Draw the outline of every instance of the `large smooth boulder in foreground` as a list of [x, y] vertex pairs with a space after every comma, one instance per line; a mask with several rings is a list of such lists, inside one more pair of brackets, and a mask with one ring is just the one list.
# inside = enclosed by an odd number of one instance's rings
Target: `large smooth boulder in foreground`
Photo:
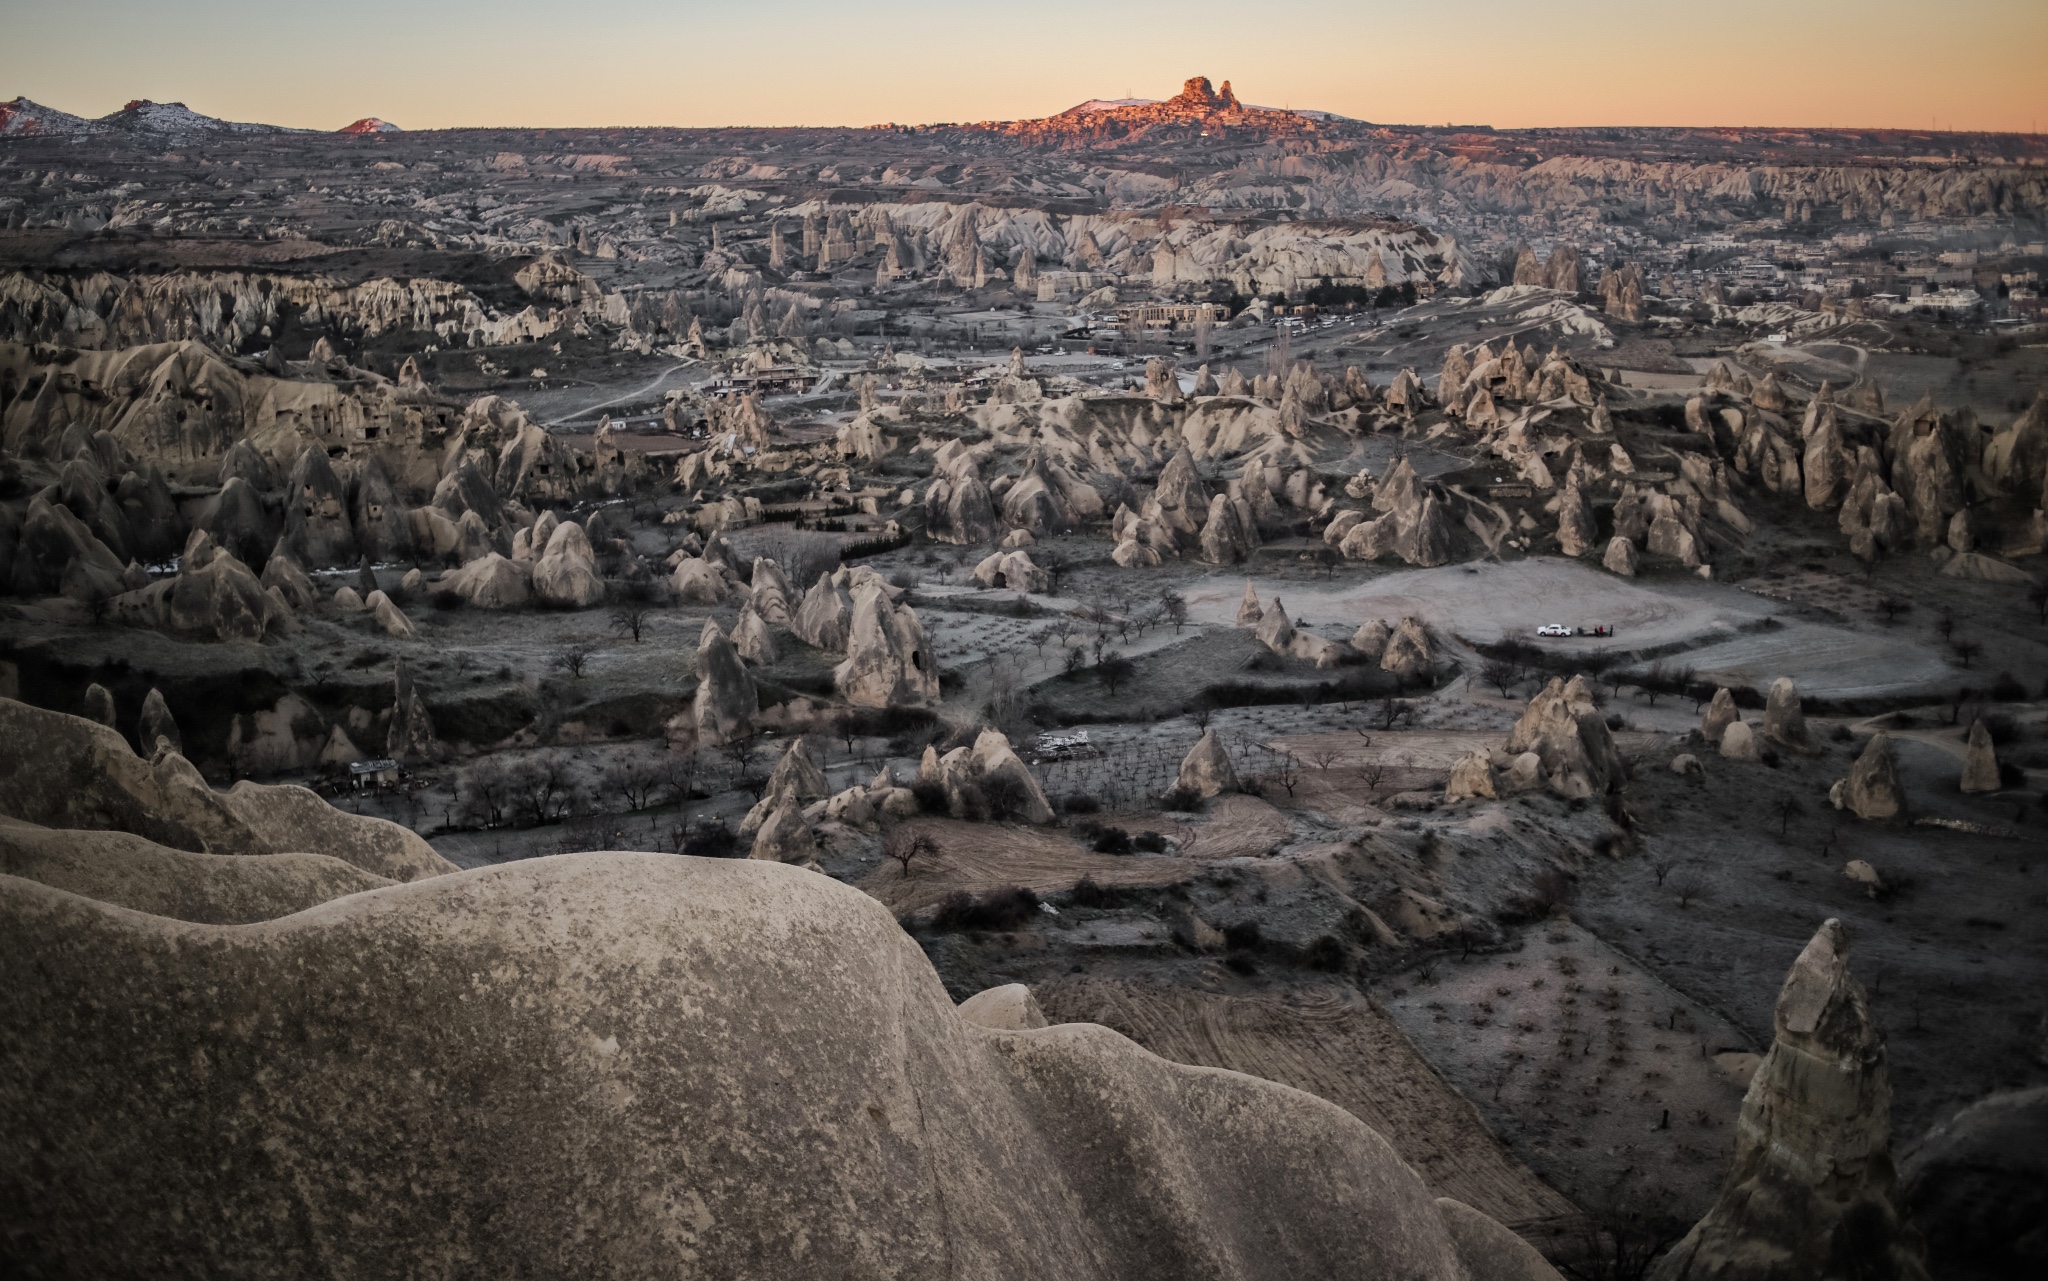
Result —
[[449, 1275], [770, 1278], [1226, 1278], [1399, 1277], [1422, 1281], [1554, 1279], [1504, 1227], [1436, 1199], [1382, 1137], [1335, 1104], [1242, 1074], [1170, 1064], [1094, 1024], [997, 1031], [959, 1015], [927, 960], [881, 903], [825, 877], [772, 862], [593, 852], [537, 859], [348, 896], [278, 920], [225, 929], [130, 912], [27, 880], [0, 878], [0, 1020], [13, 1031], [0, 1049], [0, 1228], [23, 1269], [47, 1276], [119, 1276], [152, 1259], [190, 1276]]

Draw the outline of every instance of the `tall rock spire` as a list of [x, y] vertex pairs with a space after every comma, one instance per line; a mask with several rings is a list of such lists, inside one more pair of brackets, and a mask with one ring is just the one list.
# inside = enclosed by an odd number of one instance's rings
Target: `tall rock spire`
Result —
[[1797, 958], [1781, 990], [1775, 1013], [1776, 1039], [1749, 1086], [1738, 1121], [1735, 1163], [1715, 1205], [1653, 1272], [1653, 1281], [1785, 1281], [1800, 1277], [1823, 1281], [1926, 1281], [1918, 1235], [1895, 1210], [1896, 1178], [1890, 1155], [1890, 1090], [1883, 1038], [1847, 965], [1848, 932], [1838, 920], [1828, 919]]

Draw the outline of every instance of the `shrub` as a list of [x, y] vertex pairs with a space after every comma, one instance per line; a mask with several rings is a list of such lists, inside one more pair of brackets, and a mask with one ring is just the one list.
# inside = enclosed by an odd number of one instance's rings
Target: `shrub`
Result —
[[439, 589], [430, 593], [429, 602], [432, 608], [438, 611], [452, 611], [462, 609], [466, 604], [466, 598], [452, 589]]
[[2000, 672], [1990, 687], [1989, 694], [1993, 700], [2001, 702], [2016, 702], [2027, 701], [2026, 689], [2008, 672]]
[[[925, 708], [898, 706], [878, 708], [849, 708], [843, 714], [852, 724], [853, 732], [859, 736], [886, 737], [892, 738], [915, 734], [930, 729], [939, 723], [935, 713]], [[830, 686], [829, 674], [825, 679], [828, 693]]]
[[1176, 786], [1161, 795], [1160, 804], [1163, 810], [1174, 812], [1199, 812], [1203, 806], [1203, 799], [1199, 792], [1191, 788]]
[[2003, 746], [2016, 742], [2020, 735], [2019, 727], [2013, 717], [2004, 713], [1994, 713], [1982, 718], [1991, 741], [1996, 745]]
[[696, 827], [685, 836], [681, 850], [683, 854], [697, 857], [716, 858], [731, 858], [740, 856], [739, 842], [735, 834], [720, 821]]
[[1019, 886], [993, 890], [980, 898], [963, 891], [948, 896], [933, 914], [932, 927], [944, 931], [979, 929], [1007, 929], [1022, 923], [1039, 910], [1041, 900], [1030, 889]]
[[1093, 838], [1092, 847], [1095, 852], [1114, 855], [1129, 855], [1132, 851], [1132, 841], [1128, 833], [1120, 828], [1111, 826], [1099, 829]]
[[1000, 821], [1014, 817], [1021, 813], [1029, 799], [1029, 792], [1021, 781], [1009, 774], [997, 774], [982, 777], [979, 788], [990, 818]]
[[928, 814], [945, 814], [949, 812], [949, 803], [945, 788], [935, 781], [921, 779], [912, 783], [909, 788], [916, 800], [921, 811]]
[[1258, 966], [1249, 955], [1242, 953], [1234, 953], [1225, 957], [1224, 964], [1234, 972], [1244, 976], [1249, 976], [1257, 973]]
[[1166, 848], [1166, 838], [1158, 832], [1146, 831], [1131, 839], [1131, 844], [1136, 851], [1150, 853], [1164, 853]]
[[2000, 786], [2004, 789], [2014, 789], [2024, 786], [2027, 781], [2025, 771], [2010, 761], [2001, 761], [1999, 765]]
[[1255, 921], [1242, 921], [1226, 926], [1223, 931], [1226, 946], [1233, 951], [1255, 951], [1261, 946], [1263, 940], [1260, 928]]
[[1336, 972], [1343, 968], [1346, 958], [1346, 952], [1341, 942], [1332, 935], [1324, 934], [1317, 937], [1302, 950], [1301, 961], [1308, 968], [1325, 972]]
[[1121, 887], [1099, 885], [1090, 877], [1085, 876], [1075, 884], [1070, 896], [1070, 901], [1074, 906], [1095, 909], [1112, 909], [1121, 907], [1131, 900], [1132, 892]]
[[1101, 802], [1097, 797], [1088, 794], [1074, 793], [1063, 798], [1061, 808], [1064, 813], [1071, 815], [1091, 815], [1101, 812]]

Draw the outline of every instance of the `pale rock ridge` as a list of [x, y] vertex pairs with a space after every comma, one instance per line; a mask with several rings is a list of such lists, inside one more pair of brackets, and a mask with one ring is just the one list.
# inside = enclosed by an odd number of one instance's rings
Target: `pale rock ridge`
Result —
[[548, 532], [545, 543], [531, 570], [533, 596], [543, 605], [572, 609], [586, 609], [601, 603], [605, 597], [605, 584], [597, 570], [594, 553], [583, 527], [572, 521], [562, 521]]
[[1905, 801], [1890, 737], [1880, 730], [1873, 737], [1852, 767], [1849, 776], [1832, 785], [1829, 795], [1830, 802], [1838, 809], [1846, 809], [1863, 819], [1887, 819], [1900, 816], [1905, 811]]
[[759, 705], [757, 689], [732, 642], [714, 620], [706, 620], [696, 652], [697, 687], [693, 702], [692, 717], [700, 742], [721, 743], [752, 734]]
[[1176, 788], [1207, 797], [1238, 790], [1239, 783], [1227, 751], [1222, 745], [1215, 730], [1209, 727], [1182, 760], [1176, 782]]
[[1505, 749], [1511, 756], [1533, 751], [1541, 762], [1544, 783], [1554, 792], [1569, 799], [1597, 797], [1620, 788], [1626, 779], [1626, 767], [1583, 677], [1575, 675], [1569, 683], [1556, 676], [1533, 698], [1511, 732]]
[[864, 707], [927, 706], [937, 701], [939, 693], [936, 665], [914, 608], [894, 605], [883, 585], [864, 581], [852, 590], [853, 606], [848, 632], [847, 659], [834, 670], [834, 683], [850, 704]]
[[[1391, 631], [1380, 650], [1379, 664], [1382, 670], [1392, 672], [1406, 679], [1425, 679], [1433, 674], [1436, 660], [1427, 630], [1421, 620], [1407, 615]], [[1369, 623], [1360, 628], [1361, 635], [1376, 625]], [[1375, 636], [1366, 636], [1368, 646]], [[1376, 626], [1384, 628], [1384, 621]], [[1363, 653], [1367, 646], [1359, 646]]]
[[1725, 687], [1717, 687], [1714, 694], [1702, 716], [1700, 733], [1709, 745], [1718, 747], [1727, 728], [1741, 719], [1730, 690]]
[[[789, 1271], [861, 1280], [932, 1268], [987, 1278], [1232, 1276], [1254, 1281], [1354, 1273], [1442, 1281], [1556, 1281], [1510, 1232], [1463, 1206], [1435, 1199], [1381, 1137], [1338, 1107], [1243, 1075], [1176, 1066], [1088, 1024], [1001, 1031], [962, 1016], [887, 908], [825, 877], [765, 862], [592, 852], [356, 893], [283, 918], [227, 930], [123, 910], [16, 877], [0, 882], [0, 960], [27, 979], [0, 992], [16, 1070], [0, 1086], [0, 1125], [44, 1159], [32, 1181], [11, 1165], [0, 1226], [33, 1249], [36, 1270], [104, 1274], [135, 1258], [178, 1256], [200, 1272], [225, 1275], [257, 1257], [294, 1272], [316, 1239], [326, 1266], [349, 1273], [425, 1269], [452, 1257], [475, 1271], [570, 1274], [588, 1267], [593, 1240], [613, 1277], [671, 1275], [680, 1243], [700, 1273], [754, 1281]], [[287, 1013], [314, 1008], [380, 1051], [329, 1057], [307, 1052]], [[285, 1228], [237, 1172], [283, 1161], [299, 1219]], [[533, 1093], [517, 1103], [486, 1090], [453, 1102], [418, 1089], [418, 1080], [529, 1081]], [[671, 1206], [636, 1192], [680, 1178], [689, 1195]], [[101, 1144], [66, 1139], [107, 1116], [124, 1118]], [[767, 1069], [803, 1086], [766, 1092], [749, 1085]], [[518, 1209], [489, 1233], [468, 1228], [510, 1206]], [[462, 984], [466, 1000], [451, 1004], [437, 975]]]
[[845, 652], [852, 613], [851, 599], [845, 590], [835, 582], [831, 574], [823, 572], [804, 596], [790, 622], [790, 631], [806, 644], [821, 650]]
[[1965, 762], [1960, 781], [1960, 790], [1966, 793], [1992, 793], [2002, 789], [1999, 764], [1989, 731], [1982, 718], [1972, 721], [1968, 737]]

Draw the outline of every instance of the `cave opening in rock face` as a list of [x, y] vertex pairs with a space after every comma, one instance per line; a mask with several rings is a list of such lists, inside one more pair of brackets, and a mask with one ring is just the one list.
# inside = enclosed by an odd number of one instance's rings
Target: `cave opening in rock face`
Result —
[[[861, 129], [275, 131], [145, 101], [88, 121], [21, 99], [0, 105], [0, 884], [13, 1071], [2, 1074], [6, 1240], [32, 1273], [93, 1275], [148, 1256], [190, 1272], [305, 1272], [313, 1248], [423, 1271], [481, 1258], [574, 1271], [562, 1241], [601, 1240], [608, 1271], [766, 1275], [785, 1249], [822, 1275], [948, 1270], [1059, 1276], [1553, 1275], [1987, 1277], [2038, 1272], [2039, 879], [2048, 435], [2038, 311], [2048, 153], [2035, 137], [1809, 129], [1470, 129], [1372, 124], [1193, 76], [1169, 97], [1096, 100], [1028, 120]], [[277, 1220], [258, 1167], [290, 1174], [300, 1221]]]

